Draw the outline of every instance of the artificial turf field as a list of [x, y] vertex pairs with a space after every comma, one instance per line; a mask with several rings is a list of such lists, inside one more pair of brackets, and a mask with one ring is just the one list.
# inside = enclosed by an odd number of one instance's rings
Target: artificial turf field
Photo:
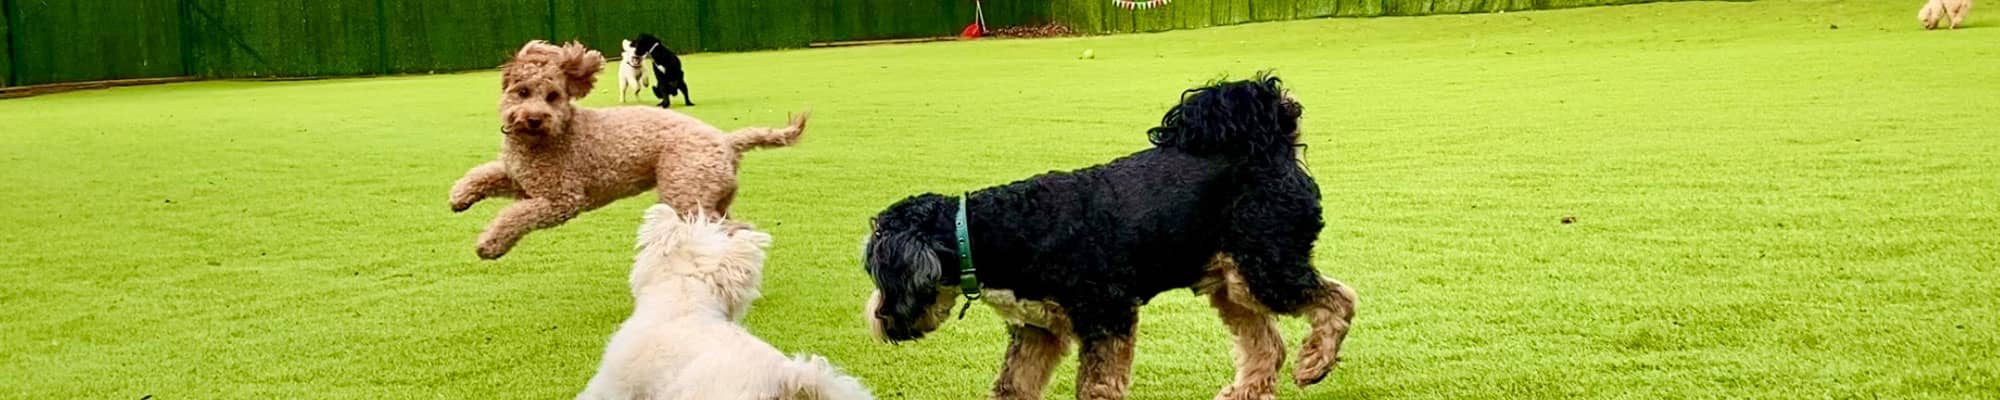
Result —
[[[1276, 68], [1305, 106], [1306, 157], [1325, 194], [1327, 223], [1314, 262], [1361, 292], [1360, 312], [1341, 367], [1329, 381], [1283, 398], [1989, 398], [2000, 397], [2000, 67], [2000, 12], [1973, 13], [1969, 28], [1925, 33], [1913, 18], [1918, 1], [1779, 1], [1747, 3], [1680, 3], [1486, 15], [1294, 21], [1153, 34], [694, 55], [685, 57], [697, 107], [676, 108], [725, 128], [783, 124], [786, 113], [810, 106], [816, 115], [802, 145], [747, 156], [736, 214], [777, 237], [749, 328], [783, 350], [823, 353], [891, 400], [979, 398], [995, 376], [1005, 344], [1002, 323], [981, 307], [922, 341], [896, 346], [872, 342], [858, 311], [870, 288], [856, 254], [870, 214], [910, 193], [954, 192], [1097, 163], [1147, 147], [1144, 133], [1184, 89], [1216, 77]], [[605, 339], [630, 310], [627, 274], [635, 225], [650, 196], [630, 199], [529, 237], [501, 262], [477, 261], [472, 241], [504, 199], [452, 215], [444, 202], [451, 181], [497, 152], [496, 72], [292, 82], [206, 82], [68, 93], [0, 102], [0, 398], [567, 398], [592, 376]], [[1169, 291], [1143, 311], [1133, 399], [1205, 399], [1231, 379], [1227, 333], [1203, 300]], [[587, 106], [615, 104], [615, 72], [607, 71]], [[1048, 396], [1070, 398], [1074, 363], [1066, 362]], [[1289, 342], [1304, 328], [1288, 319]]]

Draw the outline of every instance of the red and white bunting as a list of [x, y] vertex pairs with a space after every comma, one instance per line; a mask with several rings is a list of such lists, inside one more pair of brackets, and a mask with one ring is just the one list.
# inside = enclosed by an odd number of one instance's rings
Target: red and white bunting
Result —
[[1121, 8], [1129, 10], [1140, 9], [1150, 9], [1166, 5], [1172, 0], [1151, 0], [1143, 1], [1121, 0], [1112, 0], [1115, 4]]

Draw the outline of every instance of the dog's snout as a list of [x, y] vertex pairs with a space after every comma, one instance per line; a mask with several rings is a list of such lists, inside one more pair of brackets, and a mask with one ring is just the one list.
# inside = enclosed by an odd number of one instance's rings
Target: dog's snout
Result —
[[540, 135], [551, 129], [554, 123], [553, 116], [545, 112], [540, 112], [524, 110], [507, 113], [502, 133], [513, 134]]
[[888, 339], [892, 342], [899, 342], [915, 340], [924, 337], [924, 332], [910, 327], [898, 326], [892, 326], [885, 332]]

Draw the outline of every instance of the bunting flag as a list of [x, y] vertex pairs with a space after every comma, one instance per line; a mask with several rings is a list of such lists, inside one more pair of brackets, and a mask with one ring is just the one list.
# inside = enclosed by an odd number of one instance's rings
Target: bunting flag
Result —
[[1130, 10], [1139, 9], [1150, 9], [1167, 5], [1172, 0], [1147, 0], [1143, 1], [1123, 0], [1111, 0], [1121, 8]]

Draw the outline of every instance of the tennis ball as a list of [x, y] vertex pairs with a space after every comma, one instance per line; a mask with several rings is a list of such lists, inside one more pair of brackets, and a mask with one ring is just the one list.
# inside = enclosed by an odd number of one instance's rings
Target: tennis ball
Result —
[[1087, 49], [1083, 51], [1081, 58], [1086, 59], [1094, 59], [1094, 49]]

